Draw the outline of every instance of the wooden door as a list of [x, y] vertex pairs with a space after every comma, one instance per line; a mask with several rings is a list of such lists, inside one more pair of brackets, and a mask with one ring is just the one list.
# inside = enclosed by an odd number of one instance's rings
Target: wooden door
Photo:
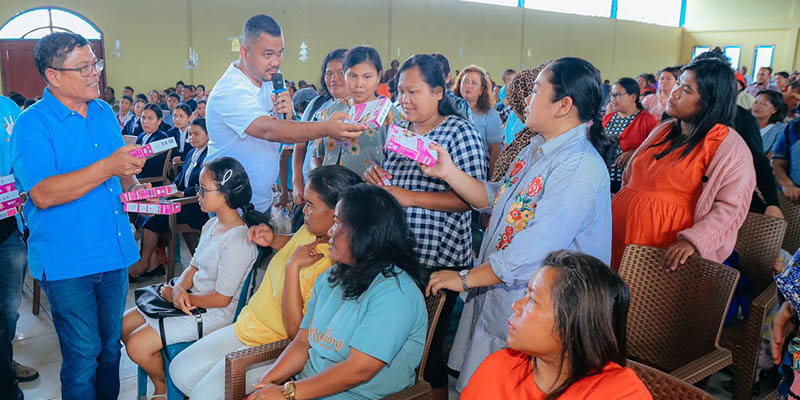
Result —
[[[7, 95], [11, 92], [18, 92], [28, 99], [37, 97], [42, 95], [45, 85], [44, 81], [36, 67], [34, 57], [34, 49], [38, 40], [14, 39], [16, 40], [0, 40], [0, 73], [2, 78], [3, 94]], [[102, 40], [90, 40], [90, 46], [98, 59], [102, 59], [104, 55]], [[100, 75], [100, 91], [101, 97], [106, 83], [105, 69]]]

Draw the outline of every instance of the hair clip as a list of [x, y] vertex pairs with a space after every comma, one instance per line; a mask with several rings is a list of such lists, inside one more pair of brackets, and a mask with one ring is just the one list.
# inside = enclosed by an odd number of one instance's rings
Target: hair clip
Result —
[[224, 186], [227, 181], [231, 179], [233, 173], [232, 169], [228, 169], [224, 174], [224, 175], [220, 183], [220, 186]]

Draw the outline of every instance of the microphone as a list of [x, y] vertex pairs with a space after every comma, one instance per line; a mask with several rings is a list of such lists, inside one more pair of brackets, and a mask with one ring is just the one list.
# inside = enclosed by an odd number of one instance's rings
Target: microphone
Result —
[[[286, 91], [285, 84], [284, 80], [280, 72], [277, 72], [272, 75], [273, 92], [276, 96], [281, 93]], [[286, 114], [278, 114], [278, 118], [285, 120], [286, 118]]]

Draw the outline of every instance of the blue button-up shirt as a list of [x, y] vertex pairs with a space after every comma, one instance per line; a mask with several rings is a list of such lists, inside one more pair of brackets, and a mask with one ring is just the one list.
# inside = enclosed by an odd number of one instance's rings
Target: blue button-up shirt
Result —
[[[2, 138], [0, 141], [0, 176], [12, 174], [12, 160], [10, 139], [13, 132], [8, 128], [12, 128], [20, 113], [20, 109], [18, 105], [8, 97], [0, 96], [0, 126], [3, 126], [0, 130]], [[19, 231], [23, 233], [24, 229], [22, 222], [21, 216], [17, 213], [16, 218]], [[20, 184], [17, 180], [16, 185], [17, 189], [20, 190]]]
[[[32, 276], [37, 279], [55, 280], [80, 277], [127, 267], [139, 259], [138, 250], [131, 231], [128, 216], [123, 212], [120, 197], [121, 189], [119, 177], [112, 177], [74, 201], [44, 209], [37, 208], [33, 201], [27, 201], [23, 211], [30, 230], [28, 245], [28, 260]], [[11, 142], [15, 175], [25, 191], [29, 191], [40, 182], [49, 177], [77, 171], [107, 157], [124, 144], [119, 132], [119, 125], [111, 107], [101, 100], [89, 101], [86, 118], [68, 108], [45, 89], [43, 98], [21, 114], [15, 124]]]

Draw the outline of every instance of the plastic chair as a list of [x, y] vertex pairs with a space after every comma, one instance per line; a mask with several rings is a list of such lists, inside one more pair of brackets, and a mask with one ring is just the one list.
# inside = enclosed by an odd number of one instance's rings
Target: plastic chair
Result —
[[719, 338], [726, 313], [739, 278], [739, 272], [732, 268], [693, 256], [675, 271], [667, 271], [660, 265], [665, 249], [630, 244], [625, 250], [619, 271], [620, 275], [630, 288], [631, 299], [627, 326], [628, 358], [651, 366], [692, 384], [699, 382], [732, 363], [732, 356], [730, 351], [719, 346]]
[[[246, 370], [251, 365], [262, 362], [276, 359], [289, 344], [291, 340], [286, 339], [270, 343], [229, 353], [225, 358], [225, 400], [240, 400], [245, 397], [246, 387]], [[412, 386], [385, 398], [385, 399], [396, 400], [429, 399], [431, 395], [431, 385], [424, 380], [424, 371], [436, 325], [445, 301], [445, 293], [440, 293], [439, 295], [426, 298], [426, 306], [428, 313], [428, 324], [427, 337], [421, 361], [417, 370], [416, 383]]]
[[[190, 341], [188, 342], [182, 342], [169, 345], [161, 351], [164, 367], [167, 389], [167, 399], [172, 400], [183, 400], [185, 396], [174, 384], [170, 378], [169, 371], [170, 361], [182, 351], [196, 341]], [[257, 272], [257, 266], [263, 253], [259, 247], [258, 255], [256, 260], [242, 285], [242, 290], [239, 297], [235, 314], [234, 321], [237, 319], [239, 314], [246, 304], [250, 294], [253, 294], [249, 290], [251, 281], [255, 281]], [[141, 398], [146, 397], [148, 376], [142, 368], [138, 366], [138, 391], [137, 398]]]

